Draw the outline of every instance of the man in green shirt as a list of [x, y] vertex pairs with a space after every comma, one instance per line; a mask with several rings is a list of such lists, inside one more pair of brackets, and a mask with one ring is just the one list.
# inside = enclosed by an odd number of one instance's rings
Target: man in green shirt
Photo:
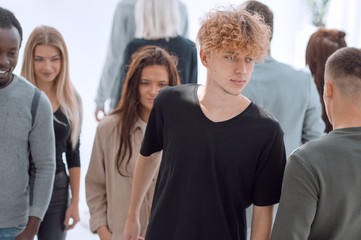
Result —
[[329, 134], [318, 139], [305, 144], [292, 154], [286, 167], [282, 189], [281, 198], [272, 234], [271, 240], [314, 239], [325, 239], [329, 240], [338, 239], [349, 240], [360, 239], [361, 206], [360, 202], [361, 194], [361, 108], [361, 50], [354, 48], [342, 48], [330, 56], [326, 64], [324, 92], [324, 98], [327, 115], [334, 128]]

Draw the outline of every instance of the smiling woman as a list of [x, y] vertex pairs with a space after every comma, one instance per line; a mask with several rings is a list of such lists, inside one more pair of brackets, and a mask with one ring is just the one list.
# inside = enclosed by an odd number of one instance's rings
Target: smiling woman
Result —
[[[131, 61], [124, 85], [121, 99], [117, 108], [109, 115], [102, 119], [98, 126], [94, 142], [92, 154], [86, 178], [86, 193], [87, 201], [90, 212], [90, 227], [92, 231], [98, 233], [101, 239], [122, 239], [122, 235], [128, 210], [132, 185], [132, 178], [136, 161], [139, 156], [139, 151], [152, 106], [155, 98], [160, 90], [166, 87], [180, 84], [174, 60], [166, 50], [156, 46], [148, 46], [140, 49], [132, 55]], [[142, 224], [141, 235], [144, 236], [148, 223], [155, 185], [155, 176], [146, 196], [146, 200], [142, 206], [140, 220]]]
[[61, 66], [61, 62], [60, 53], [58, 49], [53, 46], [43, 45], [39, 45], [35, 48], [34, 55], [34, 68], [35, 78], [38, 86], [43, 83], [47, 84], [48, 83], [54, 81], [54, 80], [59, 73], [60, 71]]
[[162, 65], [153, 65], [151, 66], [147, 66], [143, 68], [141, 75], [141, 80], [139, 86], [139, 92], [140, 98], [139, 100], [142, 108], [140, 117], [145, 120], [149, 118], [148, 117], [152, 108], [154, 100], [160, 89], [165, 88], [169, 83], [169, 76], [168, 71], [166, 67]]
[[[67, 48], [64, 40], [59, 31], [52, 27], [42, 26], [34, 29], [29, 38], [25, 48], [22, 70], [21, 74], [32, 83], [40, 89], [45, 92], [52, 106], [54, 122], [54, 128], [56, 143], [56, 173], [51, 201], [43, 221], [40, 226], [38, 237], [39, 240], [44, 240], [48, 239], [57, 240], [64, 240], [66, 237], [66, 231], [72, 229], [80, 219], [78, 210], [80, 179], [80, 164], [79, 143], [80, 129], [82, 118], [82, 109], [80, 97], [70, 81], [69, 73]], [[69, 177], [63, 159], [63, 153], [66, 153], [66, 160]], [[69, 184], [71, 189], [71, 200], [69, 205], [68, 203], [70, 196], [68, 192]]]

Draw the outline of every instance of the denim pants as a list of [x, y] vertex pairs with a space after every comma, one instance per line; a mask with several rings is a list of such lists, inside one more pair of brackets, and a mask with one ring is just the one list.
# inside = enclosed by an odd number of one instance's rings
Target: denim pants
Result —
[[0, 240], [13, 240], [25, 229], [25, 225], [20, 225], [16, 227], [4, 228], [0, 228]]

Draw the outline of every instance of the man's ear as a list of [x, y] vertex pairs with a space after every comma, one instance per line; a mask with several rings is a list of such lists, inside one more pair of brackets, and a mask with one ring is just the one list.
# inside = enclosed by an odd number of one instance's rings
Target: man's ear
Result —
[[208, 61], [209, 55], [207, 54], [201, 49], [199, 55], [200, 53], [200, 59], [202, 63], [205, 67], [208, 67]]
[[331, 97], [333, 93], [334, 87], [332, 83], [333, 82], [327, 81], [325, 81], [324, 84], [324, 96], [327, 97]]

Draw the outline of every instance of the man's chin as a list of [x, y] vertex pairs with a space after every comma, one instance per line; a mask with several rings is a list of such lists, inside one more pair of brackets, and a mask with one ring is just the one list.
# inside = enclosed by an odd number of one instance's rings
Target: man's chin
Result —
[[11, 74], [7, 75], [9, 76], [4, 76], [0, 77], [0, 88], [3, 87], [8, 86], [6, 85], [10, 84], [13, 79], [13, 75]]

